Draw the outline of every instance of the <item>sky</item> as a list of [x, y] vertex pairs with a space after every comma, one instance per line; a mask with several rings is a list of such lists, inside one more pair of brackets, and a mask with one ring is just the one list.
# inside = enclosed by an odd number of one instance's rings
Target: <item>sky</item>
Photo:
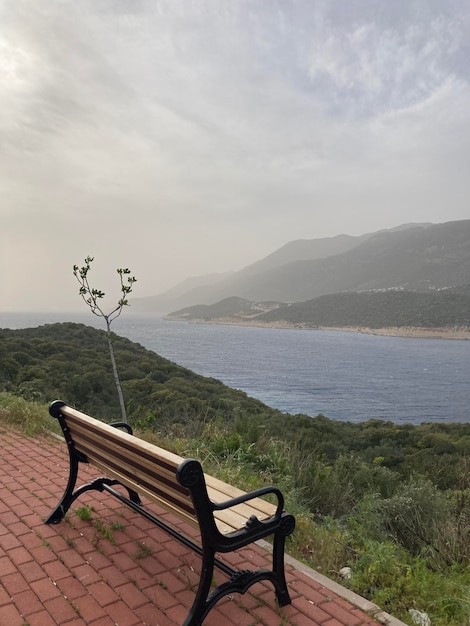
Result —
[[242, 269], [293, 240], [329, 237], [343, 233], [357, 235], [412, 222], [443, 222], [470, 218], [470, 0], [79, 0], [0, 0], [0, 311], [78, 310], [83, 306], [71, 268], [90, 254], [94, 259], [89, 277], [93, 286], [105, 291], [111, 304], [119, 296], [117, 268], [127, 267], [137, 279], [132, 296], [143, 297], [161, 293], [188, 277]]

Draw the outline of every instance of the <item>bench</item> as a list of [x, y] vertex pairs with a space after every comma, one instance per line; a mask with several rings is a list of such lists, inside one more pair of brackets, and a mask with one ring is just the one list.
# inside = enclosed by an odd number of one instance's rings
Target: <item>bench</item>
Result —
[[[234, 593], [244, 593], [256, 582], [267, 580], [273, 584], [277, 601], [281, 607], [291, 602], [285, 578], [284, 565], [285, 538], [293, 532], [296, 518], [284, 511], [284, 497], [277, 487], [266, 487], [247, 493], [204, 473], [198, 460], [184, 458], [134, 436], [128, 424], [123, 423], [107, 424], [68, 406], [62, 400], [50, 404], [49, 413], [59, 421], [68, 447], [70, 464], [68, 482], [60, 502], [44, 522], [51, 524], [60, 523], [77, 497], [91, 489], [109, 493], [139, 513], [201, 556], [201, 573], [194, 601], [183, 626], [199, 626], [212, 607], [224, 596]], [[217, 553], [228, 553], [271, 535], [273, 536], [272, 569], [236, 570], [218, 557]], [[157, 504], [199, 529], [200, 543], [171, 526], [144, 506], [140, 497]], [[103, 472], [104, 476], [76, 488], [80, 462], [89, 463]], [[211, 591], [214, 567], [221, 569], [229, 578]], [[273, 493], [277, 504], [272, 504], [261, 497]]]

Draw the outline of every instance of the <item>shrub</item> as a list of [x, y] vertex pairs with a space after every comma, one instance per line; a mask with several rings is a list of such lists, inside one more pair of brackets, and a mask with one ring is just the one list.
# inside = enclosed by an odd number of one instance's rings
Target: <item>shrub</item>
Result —
[[433, 569], [442, 569], [454, 563], [468, 564], [470, 555], [469, 541], [470, 535], [468, 524], [470, 520], [470, 491], [449, 493], [439, 491], [430, 481], [423, 479], [414, 479], [401, 485], [395, 494], [389, 498], [383, 498], [378, 494], [367, 494], [354, 509], [356, 524], [360, 525], [362, 532], [373, 539], [382, 541], [392, 539], [414, 556], [424, 557]]
[[4, 392], [0, 392], [0, 417], [3, 424], [10, 424], [15, 427], [21, 429], [27, 436], [32, 436], [54, 430], [58, 433], [60, 430], [56, 421], [49, 416], [46, 406], [42, 403], [27, 401], [23, 398]]
[[445, 574], [433, 572], [426, 566], [426, 561], [418, 557], [412, 557], [401, 547], [391, 542], [381, 542], [369, 541], [364, 544], [361, 554], [352, 564], [352, 576], [349, 582], [350, 588], [373, 601], [386, 611], [408, 623], [412, 623], [408, 609], [416, 609], [429, 615], [433, 626], [451, 625], [456, 626], [467, 626], [470, 606], [470, 597], [469, 588], [470, 576], [468, 571], [463, 577], [461, 571], [449, 569]]

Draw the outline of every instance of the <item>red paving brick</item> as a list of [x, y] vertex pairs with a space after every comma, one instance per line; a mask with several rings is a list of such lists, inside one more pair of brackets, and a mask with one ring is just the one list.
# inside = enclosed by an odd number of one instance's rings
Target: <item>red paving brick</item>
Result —
[[[0, 469], [0, 626], [109, 626], [177, 626], [182, 624], [193, 601], [199, 574], [200, 558], [145, 519], [104, 493], [85, 493], [76, 507], [87, 505], [93, 507], [92, 521], [80, 520], [73, 511], [59, 525], [45, 525], [44, 520], [61, 496], [68, 477], [68, 458], [65, 445], [52, 438], [28, 438], [15, 431], [3, 429], [0, 435], [2, 462]], [[244, 595], [235, 594], [222, 600], [212, 609], [204, 622], [204, 626], [250, 626], [257, 623], [266, 626], [371, 626], [381, 624], [363, 611], [364, 605], [377, 613], [377, 607], [366, 603], [359, 607], [351, 594], [289, 558], [286, 573], [293, 604], [282, 608], [277, 607], [272, 586], [266, 582], [256, 584]], [[222, 556], [226, 561], [239, 567], [270, 567], [271, 557], [264, 545], [251, 545], [235, 554]], [[98, 474], [84, 465], [81, 469], [81, 482], [87, 482]], [[189, 529], [167, 513], [154, 509], [174, 525]], [[151, 554], [139, 559], [142, 546], [147, 546]], [[226, 575], [217, 571], [216, 580], [221, 583]], [[390, 618], [395, 626], [402, 624]]]

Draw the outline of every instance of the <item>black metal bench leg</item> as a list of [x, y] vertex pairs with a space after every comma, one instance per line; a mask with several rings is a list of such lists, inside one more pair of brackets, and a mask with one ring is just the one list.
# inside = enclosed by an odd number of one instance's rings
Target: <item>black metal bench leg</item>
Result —
[[58, 505], [46, 519], [45, 524], [57, 524], [64, 518], [74, 499], [74, 490], [78, 474], [78, 458], [71, 446], [69, 444], [69, 454], [70, 462], [68, 482], [64, 493]]
[[284, 557], [285, 537], [278, 532], [275, 535], [273, 543], [273, 571], [277, 580], [275, 587], [276, 597], [279, 605], [284, 606], [290, 604], [291, 602], [285, 578]]
[[215, 602], [208, 602], [209, 593], [213, 578], [215, 554], [212, 549], [203, 548], [202, 566], [199, 585], [194, 602], [182, 626], [200, 626], [209, 611]]
[[276, 596], [279, 606], [285, 606], [291, 603], [291, 599], [289, 594], [285, 576], [285, 543], [286, 537], [292, 533], [295, 527], [295, 518], [290, 515], [285, 515], [280, 527], [275, 533], [273, 543], [273, 571], [277, 580], [276, 589]]

